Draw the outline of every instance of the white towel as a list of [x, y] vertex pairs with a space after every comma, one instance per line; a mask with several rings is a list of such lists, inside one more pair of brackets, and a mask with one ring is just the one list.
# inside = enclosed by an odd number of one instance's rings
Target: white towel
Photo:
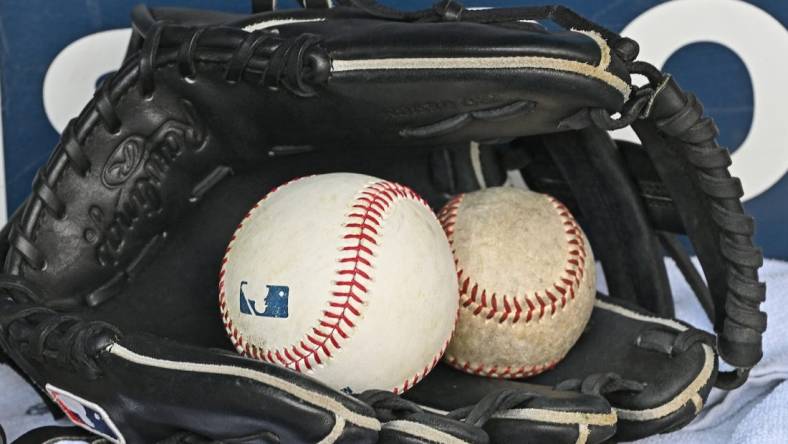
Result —
[[[0, 424], [6, 431], [7, 439], [11, 442], [27, 431], [39, 427], [56, 424], [47, 408], [33, 388], [29, 385], [10, 368], [0, 364]], [[65, 425], [70, 423], [64, 420], [60, 423]]]

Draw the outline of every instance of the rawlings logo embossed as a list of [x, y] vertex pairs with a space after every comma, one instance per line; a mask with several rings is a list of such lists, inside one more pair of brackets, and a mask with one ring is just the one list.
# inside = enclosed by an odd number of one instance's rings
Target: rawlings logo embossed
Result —
[[112, 187], [123, 184], [136, 170], [142, 160], [144, 149], [145, 140], [138, 136], [132, 136], [121, 142], [109, 157], [106, 163], [101, 177], [105, 185]]
[[252, 316], [278, 318], [288, 318], [288, 308], [289, 288], [286, 286], [266, 285], [268, 291], [264, 300], [265, 304], [265, 308], [263, 312], [259, 312], [256, 308], [256, 301], [246, 297], [244, 293], [244, 287], [248, 284], [246, 280], [240, 283], [240, 292], [239, 301], [241, 314]]
[[91, 206], [87, 212], [95, 227], [86, 228], [83, 234], [85, 240], [95, 245], [98, 262], [103, 266], [116, 265], [120, 256], [129, 232], [143, 220], [149, 220], [160, 213], [163, 201], [161, 187], [171, 173], [174, 163], [186, 152], [195, 152], [203, 147], [207, 138], [205, 130], [191, 104], [183, 100], [184, 120], [168, 120], [163, 123], [151, 134], [147, 136], [135, 134], [124, 139], [108, 157], [101, 175], [103, 183], [109, 188], [121, 188], [117, 196], [113, 211], [109, 214], [98, 205]]

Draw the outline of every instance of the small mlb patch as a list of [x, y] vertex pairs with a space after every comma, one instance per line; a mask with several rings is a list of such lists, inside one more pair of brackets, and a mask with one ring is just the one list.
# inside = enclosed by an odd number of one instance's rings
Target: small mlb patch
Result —
[[58, 405], [73, 423], [110, 441], [117, 444], [124, 444], [125, 440], [117, 428], [103, 408], [94, 403], [85, 400], [77, 396], [51, 385], [47, 384], [46, 389], [50, 396]]

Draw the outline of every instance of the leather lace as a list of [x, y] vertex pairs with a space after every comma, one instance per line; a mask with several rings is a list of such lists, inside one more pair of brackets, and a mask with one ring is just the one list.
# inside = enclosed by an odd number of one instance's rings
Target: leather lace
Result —
[[[658, 129], [681, 142], [687, 161], [695, 167], [697, 180], [702, 191], [709, 201], [712, 219], [720, 233], [719, 248], [726, 265], [727, 293], [725, 297], [724, 318], [722, 325], [721, 337], [738, 344], [740, 348], [759, 347], [766, 327], [766, 314], [759, 309], [761, 303], [765, 301], [765, 284], [759, 281], [757, 269], [764, 263], [761, 250], [754, 245], [752, 240], [755, 226], [753, 218], [745, 213], [741, 201], [743, 191], [739, 179], [731, 176], [727, 168], [731, 165], [730, 152], [716, 143], [719, 131], [713, 120], [705, 116], [703, 107], [693, 94], [687, 94], [687, 100], [683, 107], [671, 115], [655, 120]], [[733, 387], [745, 381], [749, 368], [740, 368], [738, 377], [720, 382], [728, 387]], [[717, 326], [720, 314], [706, 309]]]
[[37, 300], [40, 295], [33, 290], [34, 285], [23, 278], [2, 274], [0, 278], [0, 329], [6, 340], [14, 344], [13, 350], [39, 362], [50, 361], [64, 368], [71, 368], [90, 378], [96, 378], [101, 372], [94, 358], [120, 333], [115, 327], [105, 322], [97, 321], [87, 321], [77, 316], [63, 314], [42, 305]]
[[497, 413], [528, 404], [531, 401], [541, 396], [526, 390], [517, 390], [509, 389], [498, 392], [494, 392], [487, 395], [474, 405], [461, 408], [452, 411], [447, 416], [453, 419], [461, 420], [467, 424], [482, 428]]
[[[526, 408], [531, 401], [544, 397], [544, 395], [524, 389], [507, 389], [489, 393], [476, 403], [447, 412], [446, 417], [463, 422], [468, 425], [482, 427], [497, 414], [516, 408]], [[575, 379], [564, 381], [556, 386], [556, 390], [577, 391], [585, 394], [602, 395], [621, 391], [639, 392], [646, 388], [644, 384], [624, 379], [614, 373], [589, 375], [581, 380]], [[375, 390], [368, 390], [356, 396], [375, 409], [377, 418], [384, 422], [402, 418], [407, 415], [430, 413], [418, 404], [387, 391]]]
[[[527, 403], [534, 399], [541, 397], [541, 395], [524, 390], [515, 390], [509, 389], [503, 391], [491, 393], [472, 405], [460, 408], [447, 413], [446, 417], [463, 422], [469, 425], [480, 427], [484, 426], [495, 414]], [[377, 390], [368, 390], [356, 396], [361, 400], [375, 409], [376, 415], [381, 421], [385, 422], [405, 417], [415, 414], [425, 414], [429, 413], [416, 403], [387, 391]]]
[[642, 391], [646, 388], [645, 384], [637, 381], [626, 379], [615, 373], [601, 373], [589, 375], [582, 379], [571, 379], [561, 382], [555, 386], [555, 390], [576, 391], [591, 395], [605, 395], [620, 392], [627, 392], [638, 393]]

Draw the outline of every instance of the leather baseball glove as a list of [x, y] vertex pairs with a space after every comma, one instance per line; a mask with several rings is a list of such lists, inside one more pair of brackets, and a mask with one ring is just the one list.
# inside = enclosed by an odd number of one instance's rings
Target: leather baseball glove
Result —
[[[305, 10], [275, 11], [272, 2], [254, 1], [258, 14], [243, 16], [197, 10], [135, 8], [132, 36], [123, 64], [68, 127], [34, 182], [32, 192], [2, 231], [3, 272], [0, 276], [0, 345], [17, 369], [76, 424], [113, 442], [375, 442], [508, 443], [525, 436], [534, 442], [596, 442], [630, 439], [680, 428], [698, 414], [712, 386], [730, 390], [741, 384], [761, 356], [761, 337], [767, 320], [759, 308], [765, 291], [757, 276], [762, 254], [752, 245], [753, 221], [742, 209], [740, 183], [729, 175], [730, 156], [714, 142], [718, 131], [694, 96], [684, 92], [670, 76], [637, 59], [638, 45], [557, 6], [469, 10], [450, 0], [423, 11], [402, 12], [365, 0], [328, 2], [310, 1]], [[385, 392], [339, 393], [304, 375], [236, 354], [227, 337], [217, 305], [217, 277], [225, 247], [240, 218], [265, 192], [296, 176], [335, 171], [359, 172], [408, 184], [438, 209], [454, 195], [515, 179], [564, 201], [582, 225], [606, 276], [610, 295], [599, 295], [588, 329], [561, 364], [527, 382], [502, 378], [502, 374], [471, 375], [440, 365], [402, 398]], [[673, 319], [673, 301], [663, 260], [665, 251], [676, 260], [716, 327], [712, 335]], [[644, 144], [614, 143], [606, 131], [630, 125]], [[678, 236], [687, 238], [702, 267], [703, 277], [692, 265]], [[539, 21], [553, 21], [565, 30], [547, 30]], [[646, 77], [646, 86], [635, 87], [631, 76]], [[735, 370], [718, 371], [720, 356]]]

